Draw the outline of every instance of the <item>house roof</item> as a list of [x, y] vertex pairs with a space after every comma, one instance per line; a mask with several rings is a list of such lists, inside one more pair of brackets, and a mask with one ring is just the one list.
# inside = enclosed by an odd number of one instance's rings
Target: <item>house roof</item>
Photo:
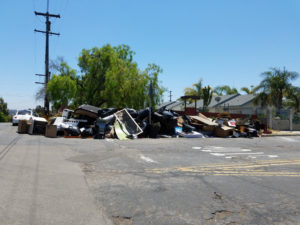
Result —
[[[219, 106], [225, 103], [227, 104], [228, 101], [235, 98], [241, 94], [233, 94], [231, 95], [217, 96], [213, 96], [209, 105], [208, 104], [208, 108], [211, 108]], [[203, 99], [197, 101], [197, 108], [202, 108], [203, 106]], [[191, 108], [195, 106], [195, 103], [190, 103], [192, 104], [188, 104], [187, 107], [191, 107]]]
[[247, 94], [249, 95], [240, 95], [226, 102], [226, 105], [231, 106], [242, 106], [252, 101], [255, 97], [255, 95], [251, 94]]
[[172, 101], [174, 102], [167, 102], [163, 103], [159, 106], [156, 108], [161, 108], [165, 106], [166, 106], [166, 110], [180, 110], [181, 108], [180, 106], [185, 104], [182, 102], [176, 101]]

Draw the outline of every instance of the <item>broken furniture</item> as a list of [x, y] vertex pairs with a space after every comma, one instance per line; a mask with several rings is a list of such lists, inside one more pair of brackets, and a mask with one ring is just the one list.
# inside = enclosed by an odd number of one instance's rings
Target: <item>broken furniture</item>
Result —
[[139, 126], [128, 112], [126, 109], [124, 109], [119, 111], [114, 114], [116, 118], [115, 126], [117, 125], [116, 133], [118, 137], [120, 136], [124, 137], [121, 134], [122, 131], [127, 137], [135, 137], [140, 134], [144, 132], [143, 131]]
[[46, 119], [41, 117], [33, 117], [35, 118], [31, 118], [29, 121], [30, 124], [28, 132], [30, 134], [40, 134], [45, 135], [46, 126], [48, 123]]
[[85, 104], [80, 106], [73, 112], [76, 114], [84, 116], [87, 116], [91, 118], [96, 119], [98, 118], [98, 114], [101, 109], [97, 107]]

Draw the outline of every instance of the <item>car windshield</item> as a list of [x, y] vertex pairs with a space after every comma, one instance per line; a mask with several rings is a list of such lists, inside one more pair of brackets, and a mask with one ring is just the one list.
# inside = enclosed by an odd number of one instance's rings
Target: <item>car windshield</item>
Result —
[[20, 115], [31, 115], [31, 111], [27, 110], [20, 110], [20, 112], [19, 110], [17, 114]]

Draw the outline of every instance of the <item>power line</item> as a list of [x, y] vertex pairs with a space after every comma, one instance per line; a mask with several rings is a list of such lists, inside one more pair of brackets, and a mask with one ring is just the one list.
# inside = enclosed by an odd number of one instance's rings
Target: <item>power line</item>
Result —
[[34, 11], [35, 15], [40, 16], [42, 16], [46, 18], [46, 31], [39, 30], [35, 29], [34, 31], [37, 32], [42, 33], [46, 35], [46, 39], [45, 56], [45, 74], [36, 74], [36, 75], [45, 77], [45, 81], [44, 83], [40, 82], [35, 82], [38, 84], [43, 84], [45, 89], [44, 106], [45, 114], [48, 115], [49, 115], [49, 101], [47, 93], [46, 93], [48, 81], [49, 81], [50, 74], [49, 69], [49, 35], [60, 35], [59, 33], [51, 32], [51, 23], [49, 19], [50, 18], [60, 18], [60, 15], [58, 14], [50, 14], [49, 11], [49, 0], [47, 0], [47, 11], [46, 13], [38, 12]]

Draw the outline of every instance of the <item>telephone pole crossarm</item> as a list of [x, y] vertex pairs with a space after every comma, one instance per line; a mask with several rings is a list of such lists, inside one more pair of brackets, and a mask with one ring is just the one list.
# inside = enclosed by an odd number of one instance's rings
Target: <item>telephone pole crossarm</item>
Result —
[[51, 35], [60, 35], [60, 33], [51, 32], [43, 31], [35, 29], [34, 31], [37, 32], [43, 33], [47, 34], [47, 33]]
[[50, 14], [47, 12], [48, 13], [43, 13], [34, 11], [35, 15], [45, 16], [48, 17], [46, 16], [51, 17], [60, 18], [60, 15], [58, 14]]

